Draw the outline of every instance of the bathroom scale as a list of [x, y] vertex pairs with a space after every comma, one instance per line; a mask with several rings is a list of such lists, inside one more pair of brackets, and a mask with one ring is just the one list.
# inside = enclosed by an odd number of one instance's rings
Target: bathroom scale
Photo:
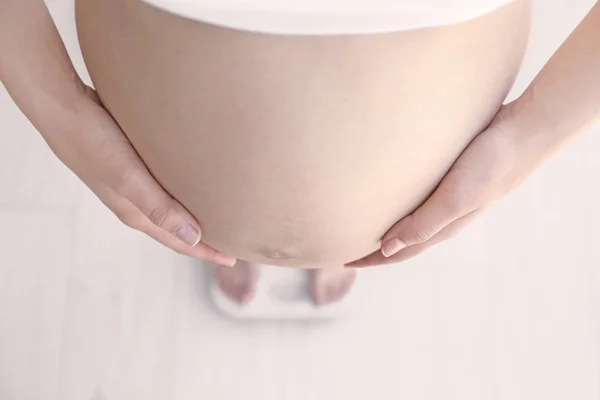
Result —
[[218, 310], [231, 318], [246, 320], [331, 320], [351, 315], [359, 312], [363, 308], [368, 297], [367, 293], [370, 285], [365, 277], [358, 273], [354, 284], [350, 291], [343, 299], [338, 302], [323, 306], [317, 306], [312, 301], [309, 290], [309, 278], [306, 270], [271, 266], [262, 266], [255, 294], [251, 301], [243, 305], [236, 303], [223, 293], [216, 281], [211, 274], [210, 293], [213, 301]]

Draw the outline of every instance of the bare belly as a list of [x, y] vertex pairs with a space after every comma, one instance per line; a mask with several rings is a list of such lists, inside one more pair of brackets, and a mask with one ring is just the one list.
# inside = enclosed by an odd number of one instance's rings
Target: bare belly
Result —
[[77, 0], [78, 32], [87, 67], [103, 102], [125, 132], [158, 182], [197, 217], [203, 229], [203, 241], [220, 250], [246, 260], [299, 267], [321, 267], [353, 261], [377, 249], [381, 236], [399, 219], [419, 205], [431, 192], [467, 144], [489, 123], [510, 89], [521, 62], [529, 32], [529, 3], [521, 0], [478, 19], [452, 26], [376, 35], [313, 37], [267, 35], [226, 29], [173, 16], [134, 0]]

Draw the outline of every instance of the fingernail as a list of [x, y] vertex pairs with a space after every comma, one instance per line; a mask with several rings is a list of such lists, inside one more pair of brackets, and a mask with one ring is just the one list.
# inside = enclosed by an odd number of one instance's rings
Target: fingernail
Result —
[[232, 267], [236, 264], [236, 258], [222, 253], [216, 253], [214, 257], [214, 261], [216, 264], [225, 266]]
[[196, 246], [200, 241], [200, 233], [196, 227], [189, 223], [179, 227], [175, 233], [176, 237], [188, 245], [192, 247]]
[[406, 244], [398, 238], [396, 237], [385, 241], [382, 245], [381, 250], [382, 254], [386, 257], [389, 257], [397, 253], [401, 250], [406, 247]]

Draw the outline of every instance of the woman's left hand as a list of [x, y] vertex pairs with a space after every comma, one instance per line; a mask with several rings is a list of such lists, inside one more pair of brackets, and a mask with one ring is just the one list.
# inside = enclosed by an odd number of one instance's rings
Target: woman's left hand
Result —
[[501, 198], [518, 185], [526, 178], [549, 156], [547, 147], [538, 145], [537, 141], [509, 123], [510, 104], [502, 107], [488, 128], [476, 137], [462, 153], [430, 197], [412, 213], [402, 219], [389, 230], [382, 239], [381, 249], [361, 259], [348, 264], [349, 267], [362, 267], [403, 261], [452, 236], [493, 203]]
[[480, 213], [517, 186], [548, 158], [600, 121], [600, 48], [597, 41], [600, 36], [600, 1], [596, 3], [584, 19], [550, 59], [519, 98], [501, 108], [487, 129], [477, 136], [460, 156], [434, 192], [420, 207], [394, 225], [382, 239], [382, 249], [360, 260], [347, 264], [347, 266], [368, 266], [402, 261], [418, 254], [433, 245], [452, 236]]

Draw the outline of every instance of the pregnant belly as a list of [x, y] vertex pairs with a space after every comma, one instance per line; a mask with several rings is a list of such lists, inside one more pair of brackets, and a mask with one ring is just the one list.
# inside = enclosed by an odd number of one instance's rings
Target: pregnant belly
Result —
[[406, 32], [359, 36], [303, 37], [269, 35], [230, 30], [173, 16], [134, 0], [78, 0], [77, 7], [78, 28], [82, 49], [91, 77], [103, 101], [160, 184], [196, 216], [203, 229], [203, 241], [220, 250], [246, 260], [297, 267], [327, 267], [352, 261], [377, 249], [381, 236], [398, 220], [415, 208], [428, 196], [464, 148], [487, 125], [503, 101], [517, 73], [527, 41], [529, 25], [529, 2], [519, 1], [473, 21], [445, 27]]

